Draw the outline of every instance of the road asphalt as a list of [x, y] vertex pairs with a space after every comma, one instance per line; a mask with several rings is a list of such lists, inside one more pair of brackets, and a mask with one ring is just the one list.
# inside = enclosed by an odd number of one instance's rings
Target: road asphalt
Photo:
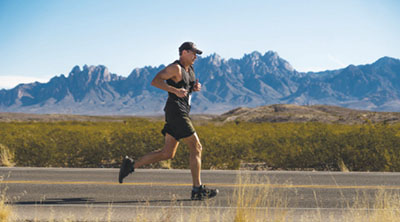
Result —
[[[205, 201], [190, 201], [191, 183], [191, 175], [189, 170], [138, 169], [126, 178], [123, 184], [118, 183], [118, 169], [62, 168], [38, 168], [12, 167], [10, 168], [0, 168], [0, 187], [6, 203], [12, 208], [13, 220], [20, 221], [28, 220], [45, 221], [51, 220], [58, 221], [69, 219], [75, 221], [231, 221], [242, 209], [260, 219], [283, 217], [288, 221], [319, 221], [327, 219], [331, 221], [341, 221], [344, 214], [357, 212], [368, 213], [378, 210], [373, 208], [377, 195], [383, 192], [395, 195], [400, 193], [400, 173], [364, 172], [347, 172], [281, 171], [254, 171], [202, 170], [202, 181], [206, 186], [219, 189], [218, 197]], [[243, 200], [250, 199], [248, 204], [239, 204], [238, 195]]]

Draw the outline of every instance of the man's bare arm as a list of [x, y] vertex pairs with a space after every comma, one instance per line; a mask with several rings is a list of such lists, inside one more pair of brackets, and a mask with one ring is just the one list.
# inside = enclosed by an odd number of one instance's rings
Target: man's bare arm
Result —
[[169, 85], [164, 80], [171, 79], [175, 80], [178, 76], [180, 72], [179, 68], [176, 64], [172, 64], [160, 71], [153, 79], [151, 83], [151, 85], [161, 89], [175, 94], [179, 97], [183, 97], [187, 95], [187, 91], [183, 88], [179, 89]]

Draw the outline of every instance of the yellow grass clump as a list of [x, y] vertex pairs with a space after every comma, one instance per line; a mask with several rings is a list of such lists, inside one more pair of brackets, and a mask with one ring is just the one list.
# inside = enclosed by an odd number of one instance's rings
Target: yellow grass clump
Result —
[[4, 194], [1, 194], [0, 199], [0, 222], [4, 222], [11, 221], [12, 212], [12, 208], [8, 205], [6, 204], [5, 203], [6, 198]]
[[361, 198], [357, 196], [354, 205], [349, 208], [347, 213], [345, 213], [343, 217], [345, 222], [383, 222], [396, 222], [400, 221], [400, 194], [392, 190], [387, 190], [381, 189], [376, 192], [374, 198], [372, 202], [368, 201], [370, 199], [366, 193]]
[[0, 166], [3, 166], [10, 167], [15, 165], [13, 161], [14, 157], [14, 154], [8, 149], [9, 148], [1, 144], [0, 145]]
[[237, 186], [233, 194], [231, 206], [236, 206], [236, 209], [234, 213], [234, 221], [237, 222], [262, 221], [288, 221], [289, 211], [287, 206], [288, 202], [288, 197], [283, 192], [272, 189], [268, 178], [261, 178], [254, 176], [240, 174], [237, 178]]

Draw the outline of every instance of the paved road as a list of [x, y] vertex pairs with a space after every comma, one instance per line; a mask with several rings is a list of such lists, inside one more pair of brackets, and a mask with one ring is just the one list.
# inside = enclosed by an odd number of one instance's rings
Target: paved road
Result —
[[[153, 170], [139, 169], [125, 180], [124, 184], [117, 183], [118, 169], [76, 169], [54, 168], [0, 168], [1, 184], [1, 192], [6, 194], [7, 201], [12, 207], [16, 219], [23, 220], [47, 220], [52, 219], [59, 220], [67, 218], [78, 220], [92, 220], [133, 221], [145, 218], [153, 218], [150, 220], [181, 221], [229, 221], [241, 209], [246, 209], [237, 205], [235, 191], [244, 189], [244, 196], [271, 202], [254, 205], [250, 204], [247, 209], [260, 217], [264, 217], [267, 213], [271, 216], [285, 216], [296, 221], [309, 221], [305, 217], [314, 216], [317, 221], [331, 216], [339, 221], [343, 212], [354, 212], [348, 207], [353, 205], [356, 197], [365, 200], [372, 206], [374, 201], [375, 195], [383, 189], [392, 193], [400, 193], [400, 173], [361, 173], [315, 172], [261, 171], [202, 171], [203, 184], [220, 189], [219, 197], [206, 201], [190, 201], [191, 179], [190, 170]], [[367, 211], [365, 203], [358, 211]]]

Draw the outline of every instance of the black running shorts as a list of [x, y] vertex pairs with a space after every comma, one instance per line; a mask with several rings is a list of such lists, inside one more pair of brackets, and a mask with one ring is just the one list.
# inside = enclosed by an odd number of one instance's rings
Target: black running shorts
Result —
[[166, 133], [168, 133], [178, 141], [183, 138], [189, 137], [195, 133], [195, 129], [194, 128], [191, 120], [189, 116], [188, 115], [175, 112], [165, 112], [165, 119], [166, 123], [164, 127], [161, 132], [165, 137]]

